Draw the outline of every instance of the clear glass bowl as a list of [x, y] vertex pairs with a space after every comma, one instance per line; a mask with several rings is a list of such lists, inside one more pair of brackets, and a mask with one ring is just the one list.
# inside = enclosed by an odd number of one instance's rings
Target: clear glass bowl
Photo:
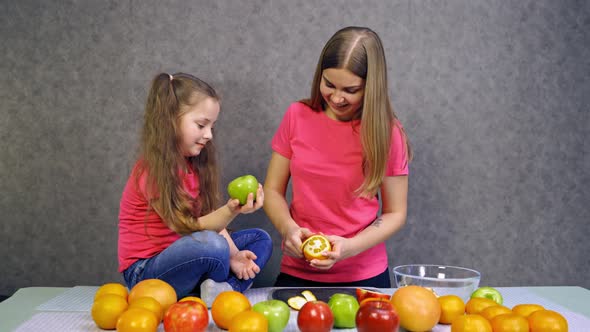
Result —
[[469, 299], [471, 294], [477, 289], [480, 281], [481, 275], [478, 271], [471, 269], [460, 267], [439, 265], [419, 264], [414, 264], [410, 265], [403, 265], [394, 267], [393, 272], [397, 288], [410, 285], [416, 285], [431, 288], [439, 296], [453, 294], [462, 298], [465, 302]]

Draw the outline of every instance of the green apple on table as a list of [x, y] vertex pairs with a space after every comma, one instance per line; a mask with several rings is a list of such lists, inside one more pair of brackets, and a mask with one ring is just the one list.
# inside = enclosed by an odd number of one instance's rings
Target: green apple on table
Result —
[[485, 287], [481, 287], [476, 290], [471, 294], [471, 298], [486, 298], [494, 301], [500, 305], [504, 304], [503, 303], [503, 298], [500, 292], [496, 289], [492, 287], [487, 286]]
[[233, 199], [237, 199], [240, 201], [240, 205], [243, 205], [247, 202], [248, 194], [253, 192], [254, 200], [256, 200], [256, 195], [259, 185], [258, 179], [252, 175], [245, 175], [234, 179], [229, 183], [227, 188], [229, 196]]
[[290, 309], [286, 303], [280, 300], [274, 299], [259, 302], [253, 305], [252, 310], [258, 312], [262, 314], [267, 318], [268, 322], [268, 332], [280, 332], [284, 330], [288, 323], [290, 316]]
[[334, 317], [334, 327], [339, 328], [353, 328], [357, 325], [355, 321], [357, 312], [359, 308], [359, 304], [355, 296], [349, 294], [339, 293], [335, 293], [329, 298], [328, 304], [333, 313]]

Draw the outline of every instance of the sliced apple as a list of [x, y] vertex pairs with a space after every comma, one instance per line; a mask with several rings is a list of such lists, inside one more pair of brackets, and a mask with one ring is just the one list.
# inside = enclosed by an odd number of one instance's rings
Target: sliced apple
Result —
[[390, 295], [374, 291], [361, 288], [357, 288], [356, 291], [356, 296], [359, 303], [366, 299], [371, 298], [380, 298], [388, 300], [392, 297]]
[[307, 302], [308, 302], [305, 297], [299, 296], [295, 296], [290, 298], [287, 300], [288, 305], [295, 310], [300, 310], [303, 305]]
[[317, 299], [315, 295], [310, 291], [308, 290], [306, 290], [302, 292], [302, 294], [307, 301], [316, 301]]

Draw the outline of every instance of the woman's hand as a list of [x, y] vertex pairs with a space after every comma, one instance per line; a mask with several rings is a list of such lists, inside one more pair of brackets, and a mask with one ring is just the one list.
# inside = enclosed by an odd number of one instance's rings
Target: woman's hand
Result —
[[230, 257], [230, 269], [237, 277], [239, 279], [247, 280], [252, 279], [260, 272], [260, 268], [254, 261], [257, 257], [254, 253], [248, 250], [242, 250], [237, 252], [237, 253]]
[[283, 237], [283, 253], [289, 256], [297, 258], [303, 258], [303, 255], [301, 247], [303, 240], [314, 234], [309, 229], [296, 226], [291, 228]]
[[329, 240], [333, 250], [323, 252], [322, 255], [327, 258], [322, 260], [314, 259], [309, 262], [312, 267], [323, 270], [327, 270], [331, 268], [337, 262], [345, 258], [344, 252], [346, 251], [346, 245], [349, 239], [343, 237], [332, 235], [329, 236], [325, 235], [328, 240]]
[[254, 201], [254, 197], [251, 192], [248, 196], [247, 201], [244, 205], [240, 205], [238, 199], [229, 199], [226, 205], [230, 210], [234, 214], [248, 214], [254, 212], [259, 209], [263, 206], [264, 198], [264, 192], [261, 184], [259, 184], [256, 195], [256, 201]]

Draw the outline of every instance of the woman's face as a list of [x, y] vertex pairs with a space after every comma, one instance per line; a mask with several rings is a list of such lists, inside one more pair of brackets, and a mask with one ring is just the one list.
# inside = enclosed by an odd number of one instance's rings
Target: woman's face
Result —
[[218, 101], [210, 97], [204, 99], [195, 105], [189, 107], [189, 109], [179, 118], [179, 124], [182, 154], [187, 157], [199, 155], [201, 151], [212, 138], [212, 130], [214, 125], [217, 120], [219, 114], [220, 108]]
[[347, 69], [342, 69], [330, 68], [323, 70], [320, 86], [320, 92], [327, 105], [326, 109], [326, 113], [330, 118], [341, 121], [350, 121], [363, 105], [363, 101], [365, 84], [365, 80], [357, 76]]

